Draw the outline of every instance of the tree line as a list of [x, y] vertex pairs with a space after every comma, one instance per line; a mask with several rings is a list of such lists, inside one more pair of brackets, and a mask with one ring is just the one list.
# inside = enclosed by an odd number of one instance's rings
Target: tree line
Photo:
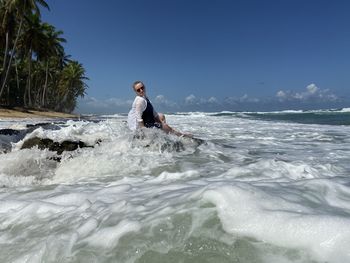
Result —
[[83, 65], [66, 54], [63, 45], [67, 41], [63, 37], [63, 31], [57, 29], [52, 25], [41, 20], [40, 7], [50, 10], [48, 4], [43, 0], [0, 0], [0, 105], [14, 107], [14, 106], [38, 109], [46, 109], [64, 112], [72, 112], [76, 106], [78, 97], [83, 97], [87, 88], [85, 81], [87, 80], [86, 73]]

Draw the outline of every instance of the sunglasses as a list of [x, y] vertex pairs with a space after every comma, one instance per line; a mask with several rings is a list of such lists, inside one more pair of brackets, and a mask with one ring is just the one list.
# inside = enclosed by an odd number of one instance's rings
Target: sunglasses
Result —
[[138, 92], [142, 92], [140, 91], [145, 89], [145, 87], [143, 86], [135, 90]]

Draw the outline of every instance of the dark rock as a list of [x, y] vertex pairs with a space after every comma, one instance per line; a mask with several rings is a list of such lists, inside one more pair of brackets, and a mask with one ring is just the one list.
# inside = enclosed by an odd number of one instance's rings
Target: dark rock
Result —
[[73, 151], [79, 148], [89, 147], [93, 148], [93, 146], [90, 146], [81, 141], [63, 141], [62, 143], [56, 142], [50, 139], [46, 138], [45, 139], [37, 137], [35, 137], [29, 139], [25, 141], [24, 142], [21, 148], [22, 149], [28, 149], [36, 146], [40, 149], [42, 150], [47, 149], [51, 151], [56, 151], [58, 155], [60, 155], [65, 151]]
[[171, 152], [174, 151], [179, 152], [185, 150], [185, 148], [182, 142], [178, 141], [173, 141], [175, 142], [166, 142], [162, 144], [160, 148], [161, 152], [167, 151]]
[[51, 125], [51, 123], [37, 123], [35, 124], [27, 124], [26, 127], [29, 128], [34, 128], [43, 127], [49, 125]]
[[[65, 123], [66, 122], [60, 121], [58, 122], [50, 123], [46, 122], [33, 124], [27, 124], [26, 129], [16, 130], [7, 128], [5, 129], [0, 129], [0, 153], [7, 153], [11, 151], [12, 147], [12, 143], [16, 143], [24, 138], [28, 134], [41, 127], [45, 130], [60, 130]], [[78, 141], [65, 141], [61, 143], [55, 142], [49, 139], [44, 139], [36, 137], [23, 142], [24, 143], [21, 149], [31, 148], [37, 145], [39, 149], [48, 149], [51, 151], [55, 151], [59, 154], [62, 154], [63, 151], [73, 151], [79, 148], [90, 147], [94, 147], [85, 144], [84, 142]], [[95, 143], [100, 144], [101, 140], [99, 140]]]
[[197, 144], [197, 146], [201, 145], [201, 144], [205, 143], [205, 140], [197, 138], [193, 138], [195, 137], [191, 138], [191, 140]]
[[6, 129], [1, 129], [0, 131], [0, 135], [8, 135], [6, 136], [18, 135], [20, 132], [20, 130]]
[[62, 124], [64, 123], [56, 122], [54, 123], [44, 123], [28, 124], [26, 125], [27, 129], [27, 133], [31, 132], [36, 129], [41, 127], [42, 128], [45, 130], [58, 130], [62, 128], [57, 124]]
[[20, 140], [21, 136], [22, 136], [23, 132], [22, 130], [17, 130], [11, 129], [5, 128], [7, 129], [1, 129], [0, 132], [0, 153], [6, 153], [10, 151], [11, 151], [12, 146], [11, 143], [16, 141]]
[[0, 129], [0, 152], [8, 152], [10, 151], [12, 147], [11, 143], [16, 143], [24, 138], [27, 134], [32, 132], [36, 129], [40, 127], [41, 127], [46, 130], [57, 130], [61, 129], [61, 127], [54, 123], [38, 123], [36, 124], [28, 124], [26, 125], [26, 129], [17, 130], [8, 128], [2, 129]]
[[50, 157], [49, 160], [54, 160], [52, 161], [60, 162], [61, 161], [61, 157], [59, 156], [52, 156], [54, 157]]

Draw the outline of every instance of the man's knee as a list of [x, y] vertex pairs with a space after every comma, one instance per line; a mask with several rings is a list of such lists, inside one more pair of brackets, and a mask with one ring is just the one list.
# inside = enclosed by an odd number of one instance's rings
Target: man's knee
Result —
[[159, 118], [162, 123], [166, 123], [165, 115], [161, 113], [158, 113]]

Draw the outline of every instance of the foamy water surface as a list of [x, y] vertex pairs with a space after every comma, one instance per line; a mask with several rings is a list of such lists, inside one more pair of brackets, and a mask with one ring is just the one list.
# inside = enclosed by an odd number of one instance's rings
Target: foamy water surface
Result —
[[[177, 129], [189, 132], [206, 141], [200, 145], [189, 139], [166, 135], [159, 131], [147, 131], [145, 140], [135, 140], [126, 127], [124, 115], [116, 115], [101, 121], [67, 121], [57, 124], [58, 128], [49, 130], [40, 127], [23, 136], [0, 137], [4, 144], [12, 144], [10, 153], [0, 153], [0, 248], [0, 262], [258, 262], [350, 262], [350, 126], [303, 124], [260, 120], [235, 116], [200, 113], [168, 115], [168, 122]], [[52, 160], [56, 153], [36, 148], [19, 150], [24, 141], [32, 137], [49, 138], [59, 142], [66, 140], [81, 140], [94, 147], [64, 153], [60, 163]], [[26, 128], [14, 121], [0, 121], [0, 128]], [[172, 145], [183, 145], [180, 150]]]

